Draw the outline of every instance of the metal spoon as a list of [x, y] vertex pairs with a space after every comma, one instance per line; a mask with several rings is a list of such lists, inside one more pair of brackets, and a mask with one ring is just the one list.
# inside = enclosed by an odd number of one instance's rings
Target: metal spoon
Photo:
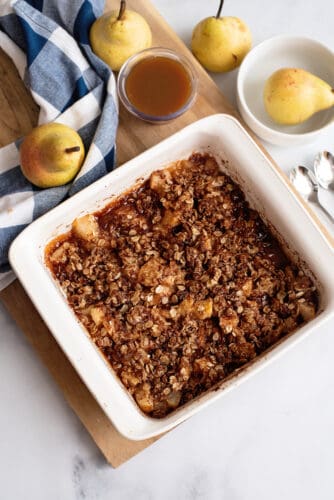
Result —
[[303, 197], [307, 201], [317, 204], [332, 222], [334, 222], [334, 218], [322, 205], [319, 200], [318, 195], [318, 190], [319, 186], [314, 175], [312, 171], [306, 167], [302, 166], [294, 167], [290, 172], [290, 180], [297, 190]]
[[324, 151], [317, 154], [314, 161], [314, 170], [316, 178], [320, 186], [326, 189], [334, 189], [334, 157], [329, 151]]

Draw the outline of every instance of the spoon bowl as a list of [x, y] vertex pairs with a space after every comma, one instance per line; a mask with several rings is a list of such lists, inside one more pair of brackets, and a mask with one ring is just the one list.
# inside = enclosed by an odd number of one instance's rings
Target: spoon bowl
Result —
[[308, 201], [316, 204], [326, 215], [333, 223], [334, 221], [333, 216], [326, 210], [324, 206], [320, 203], [318, 195], [319, 186], [316, 178], [312, 171], [308, 168], [303, 166], [297, 166], [290, 171], [290, 180], [294, 186], [304, 199]]
[[300, 194], [308, 201], [314, 202], [318, 202], [318, 198], [317, 194], [318, 190], [318, 186], [317, 181], [312, 171], [306, 167], [302, 166], [297, 166], [291, 170], [290, 175], [290, 180]]
[[326, 189], [334, 189], [334, 155], [327, 151], [324, 151], [317, 154], [314, 161], [314, 170], [316, 178], [320, 186]]

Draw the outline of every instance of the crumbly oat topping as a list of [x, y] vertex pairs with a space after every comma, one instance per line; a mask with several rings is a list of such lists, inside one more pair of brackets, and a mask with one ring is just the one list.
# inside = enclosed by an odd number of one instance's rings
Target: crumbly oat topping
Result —
[[187, 160], [180, 161], [161, 171], [153, 172], [148, 181], [114, 201], [99, 213], [87, 215], [74, 221], [71, 232], [53, 241], [46, 251], [48, 266], [64, 291], [71, 307], [105, 357], [142, 410], [154, 417], [162, 417], [202, 393], [265, 350], [279, 339], [316, 315], [318, 296], [313, 283], [303, 270], [288, 260], [278, 242], [256, 212], [249, 207], [240, 188], [226, 175], [220, 172], [215, 159], [207, 155], [194, 154]]

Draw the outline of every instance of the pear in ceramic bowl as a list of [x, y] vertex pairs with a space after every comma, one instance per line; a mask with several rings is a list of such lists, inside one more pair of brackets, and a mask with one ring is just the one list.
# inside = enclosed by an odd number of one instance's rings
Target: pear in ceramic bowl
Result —
[[323, 110], [330, 108], [334, 105], [334, 90], [329, 84], [308, 71], [298, 68], [283, 68], [274, 72], [268, 79], [265, 84], [264, 93], [264, 102], [266, 110], [271, 117], [276, 123], [284, 125], [295, 125], [304, 122], [317, 112]]

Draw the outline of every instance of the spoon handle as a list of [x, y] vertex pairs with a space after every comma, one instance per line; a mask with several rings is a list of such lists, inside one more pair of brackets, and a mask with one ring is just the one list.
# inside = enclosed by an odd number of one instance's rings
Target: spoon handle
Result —
[[317, 198], [317, 205], [326, 216], [333, 224], [334, 222], [334, 218], [332, 214], [321, 204], [319, 198]]

